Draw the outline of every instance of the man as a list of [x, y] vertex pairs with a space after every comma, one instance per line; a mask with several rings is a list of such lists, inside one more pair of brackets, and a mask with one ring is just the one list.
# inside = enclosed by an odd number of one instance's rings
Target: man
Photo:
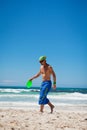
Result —
[[40, 103], [40, 112], [43, 112], [44, 106], [46, 104], [48, 104], [50, 106], [51, 112], [52, 114], [54, 106], [49, 100], [47, 97], [47, 95], [51, 88], [52, 83], [51, 82], [51, 74], [53, 78], [53, 88], [56, 89], [56, 77], [55, 73], [53, 69], [50, 65], [46, 63], [46, 56], [41, 56], [39, 59], [40, 65], [41, 63], [40, 71], [33, 77], [28, 80], [32, 80], [40, 76], [41, 74], [42, 76], [42, 82], [40, 90], [39, 105]]

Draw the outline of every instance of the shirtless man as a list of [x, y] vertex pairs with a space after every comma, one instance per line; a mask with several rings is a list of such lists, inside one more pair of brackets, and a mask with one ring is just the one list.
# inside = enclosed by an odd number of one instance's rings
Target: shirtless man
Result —
[[54, 106], [49, 100], [47, 97], [47, 95], [51, 88], [52, 83], [51, 80], [51, 74], [53, 78], [53, 88], [56, 89], [56, 77], [55, 73], [53, 69], [50, 65], [46, 63], [46, 57], [45, 56], [41, 56], [39, 59], [39, 61], [41, 65], [40, 70], [36, 75], [29, 79], [30, 80], [32, 80], [40, 76], [41, 74], [42, 76], [42, 82], [40, 90], [39, 105], [40, 103], [40, 112], [43, 112], [44, 106], [46, 104], [48, 104], [50, 106], [51, 112], [52, 114]]

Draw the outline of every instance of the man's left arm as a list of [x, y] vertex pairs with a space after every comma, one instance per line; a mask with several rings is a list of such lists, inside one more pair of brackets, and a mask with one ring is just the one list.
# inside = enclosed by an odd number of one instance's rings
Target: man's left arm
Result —
[[51, 73], [53, 77], [53, 88], [56, 89], [56, 75], [52, 67], [50, 67], [51, 69]]

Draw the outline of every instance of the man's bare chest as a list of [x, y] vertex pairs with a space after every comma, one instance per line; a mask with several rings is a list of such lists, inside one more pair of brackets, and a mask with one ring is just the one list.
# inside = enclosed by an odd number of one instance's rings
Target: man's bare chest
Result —
[[49, 68], [48, 67], [44, 67], [41, 69], [41, 73], [44, 74], [49, 74], [50, 72]]

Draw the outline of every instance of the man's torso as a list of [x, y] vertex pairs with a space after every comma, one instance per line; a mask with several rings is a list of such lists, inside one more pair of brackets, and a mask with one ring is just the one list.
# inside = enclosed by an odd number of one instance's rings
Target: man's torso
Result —
[[43, 81], [50, 80], [51, 72], [51, 66], [47, 64], [48, 65], [44, 66], [42, 65], [40, 69], [41, 75], [42, 75], [42, 79]]

